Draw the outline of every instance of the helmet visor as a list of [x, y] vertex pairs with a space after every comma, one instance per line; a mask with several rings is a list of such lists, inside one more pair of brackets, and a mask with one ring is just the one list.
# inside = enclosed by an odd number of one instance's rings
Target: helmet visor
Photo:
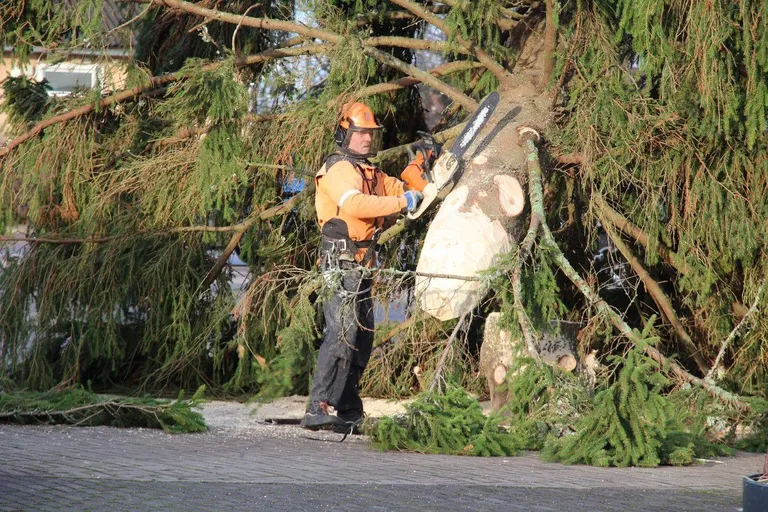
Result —
[[346, 135], [341, 148], [346, 152], [365, 158], [371, 158], [377, 155], [382, 148], [383, 134], [383, 127], [373, 128], [363, 128], [352, 126], [346, 131]]

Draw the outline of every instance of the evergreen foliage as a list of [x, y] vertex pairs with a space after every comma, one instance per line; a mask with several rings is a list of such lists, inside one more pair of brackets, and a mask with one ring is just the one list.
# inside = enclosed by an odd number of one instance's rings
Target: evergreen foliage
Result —
[[449, 387], [445, 394], [426, 392], [417, 396], [414, 402], [407, 405], [404, 417], [384, 417], [372, 424], [368, 430], [373, 445], [383, 450], [395, 450], [462, 455], [496, 456], [513, 455], [521, 449], [514, 438], [499, 428], [501, 418], [497, 416], [485, 417], [478, 402], [467, 394], [463, 389], [456, 387]]
[[[521, 358], [509, 372], [506, 383], [498, 391], [507, 393], [510, 399], [498, 415], [483, 416], [478, 402], [460, 388], [452, 387], [445, 394], [425, 393], [419, 395], [403, 416], [385, 417], [369, 425], [372, 444], [381, 449], [453, 454], [492, 455], [511, 455], [521, 450], [541, 450], [541, 456], [546, 460], [602, 466], [656, 466], [660, 464], [685, 465], [694, 463], [696, 458], [733, 454], [733, 450], [722, 444], [710, 442], [701, 423], [711, 410], [709, 405], [697, 415], [680, 406], [684, 393], [664, 394], [670, 382], [654, 363], [636, 347], [623, 358], [614, 358], [619, 368], [613, 384], [603, 386], [594, 397], [580, 379], [555, 367], [537, 364], [531, 359]], [[739, 442], [737, 446], [760, 451], [763, 439], [759, 435]], [[474, 437], [479, 430], [484, 434]]]
[[451, 29], [448, 35], [448, 42], [456, 42], [456, 37], [458, 36], [473, 43], [498, 58], [508, 61], [513, 51], [501, 44], [501, 34], [497, 22], [501, 17], [501, 11], [504, 7], [502, 2], [495, 0], [477, 0], [471, 1], [459, 0], [452, 8], [446, 17], [446, 23]]
[[531, 450], [541, 450], [546, 440], [550, 435], [556, 438], [572, 434], [581, 415], [592, 409], [592, 395], [581, 379], [556, 367], [536, 363], [532, 358], [520, 357], [509, 371], [504, 384], [498, 388], [498, 392], [507, 394], [508, 400], [500, 412], [511, 435], [518, 439], [519, 446]]
[[261, 385], [259, 393], [259, 397], [274, 397], [285, 396], [292, 393], [308, 395], [310, 385], [310, 375], [315, 366], [317, 341], [322, 338], [322, 331], [318, 329], [318, 318], [322, 313], [322, 299], [313, 303], [305, 287], [295, 299], [291, 310], [290, 323], [277, 334], [277, 355], [269, 364], [256, 378]]
[[[763, 2], [692, 2], [607, 0], [569, 4], [561, 17], [570, 28], [573, 45], [567, 76], [567, 101], [557, 145], [561, 151], [578, 150], [584, 157], [579, 176], [582, 198], [588, 205], [598, 192], [649, 236], [644, 255], [646, 263], [672, 279], [675, 296], [694, 321], [700, 350], [709, 355], [737, 324], [730, 311], [735, 300], [748, 305], [766, 274], [764, 265], [766, 202], [762, 196], [768, 182], [766, 131], [765, 70], [768, 63], [768, 12]], [[766, 315], [760, 314], [756, 326], [730, 355], [729, 383], [744, 393], [764, 394], [767, 364], [765, 344]], [[659, 264], [659, 244], [673, 248], [677, 275]]]
[[39, 424], [64, 424], [88, 426], [104, 425], [122, 427], [163, 428], [165, 432], [176, 433], [203, 432], [207, 430], [203, 417], [197, 412], [192, 410], [200, 401], [204, 388], [200, 388], [191, 398], [185, 399], [182, 392], [175, 401], [159, 400], [150, 397], [136, 398], [98, 395], [87, 389], [78, 387], [66, 390], [53, 390], [45, 392], [17, 391], [0, 394], [0, 423]]
[[559, 438], [549, 437], [541, 456], [546, 460], [561, 461], [569, 464], [580, 463], [601, 466], [645, 466], [652, 467], [661, 464], [683, 465], [692, 463], [694, 458], [706, 455], [728, 453], [725, 449], [707, 442], [690, 433], [684, 425], [685, 411], [676, 408], [675, 404], [664, 395], [663, 390], [670, 383], [654, 362], [634, 347], [621, 359], [616, 358], [616, 363], [621, 365], [615, 381], [595, 395], [593, 408], [584, 414], [574, 426], [576, 433]]
[[[91, 381], [100, 388], [118, 383], [149, 389], [211, 387], [266, 396], [306, 390], [320, 329], [315, 320], [319, 306], [315, 251], [318, 235], [310, 193], [275, 216], [261, 215], [290, 198], [285, 182], [301, 176], [308, 182], [334, 147], [333, 132], [343, 103], [364, 97], [385, 125], [387, 146], [413, 142], [425, 124], [420, 93], [415, 86], [366, 97], [365, 87], [404, 77], [366, 54], [362, 42], [371, 37], [425, 38], [428, 25], [386, 0], [342, 0], [307, 2], [273, 0], [251, 5], [238, 0], [217, 1], [215, 8], [233, 14], [300, 22], [341, 36], [323, 55], [285, 57], [243, 66], [241, 56], [309, 42], [287, 31], [240, 26], [152, 5], [134, 22], [111, 34], [104, 34], [101, 0], [62, 2], [51, 0], [11, 0], [0, 5], [0, 40], [25, 66], [35, 45], [54, 49], [47, 62], [59, 62], [68, 51], [95, 53], [105, 69], [117, 64], [105, 50], [118, 38], [137, 41], [137, 57], [126, 63], [126, 87], [148, 87], [150, 77], [178, 71], [177, 79], [43, 130], [0, 159], [0, 232], [22, 223], [38, 242], [27, 244], [23, 258], [3, 258], [0, 270], [0, 376], [36, 390]], [[602, 198], [642, 229], [649, 239], [633, 241], [651, 274], [661, 282], [703, 357], [710, 361], [740, 319], [732, 311], [760, 301], [759, 288], [765, 278], [768, 90], [768, 6], [758, 1], [710, 2], [581, 0], [553, 3], [560, 36], [557, 48], [558, 92], [565, 103], [557, 111], [558, 129], [544, 134], [549, 155], [579, 154], [582, 163], [551, 172], [545, 209], [565, 253], [588, 272], [594, 245], [596, 197]], [[597, 435], [583, 443], [604, 450], [593, 462], [623, 464], [688, 461], [697, 448], [678, 436], [700, 431], [672, 413], [659, 369], [632, 351], [617, 380], [601, 382], [594, 410], [578, 384], [550, 369], [526, 363], [512, 384], [510, 447], [540, 447], [545, 434], [560, 435], [579, 425], [611, 425], [610, 439]], [[548, 82], [514, 59], [536, 37], [545, 3], [455, 0], [444, 19], [448, 30], [445, 60], [476, 60], [465, 53], [481, 48], [533, 87]], [[409, 315], [410, 327], [391, 336], [396, 326], [381, 325], [376, 334], [377, 350], [362, 383], [366, 392], [380, 396], [403, 396], [422, 390], [440, 358], [450, 326]], [[599, 349], [601, 358], [623, 353], [610, 325], [564, 282], [545, 247], [535, 247], [521, 277], [524, 306], [535, 330], [551, 329], [556, 319], [587, 319], [578, 350]], [[111, 90], [76, 91], [70, 98], [47, 98], [46, 85], [27, 78], [7, 78], [2, 103], [13, 136], [74, 108], [93, 106]], [[723, 388], [763, 396], [768, 388], [767, 314], [759, 307], [714, 374]], [[483, 311], [502, 307], [505, 327], [517, 335], [509, 278], [519, 255], [513, 252], [485, 277], [493, 290]], [[471, 335], [453, 345], [445, 373], [467, 389], [481, 391], [476, 370], [477, 319]], [[410, 271], [430, 218], [426, 216], [380, 254], [382, 265]], [[500, 85], [497, 77], [481, 68], [439, 77], [477, 100]], [[221, 251], [232, 243], [251, 272], [244, 292], [231, 290], [233, 275], [228, 266], [204, 287]], [[408, 294], [413, 280], [379, 273], [375, 292], [382, 302]], [[638, 327], [654, 312], [642, 288], [625, 311], [629, 324]], [[497, 450], [487, 438], [460, 441], [452, 434], [434, 450]], [[659, 347], [668, 356], [679, 351], [676, 333], [658, 324]], [[578, 429], [551, 446], [563, 459], [587, 460], [562, 446], [588, 434]], [[381, 46], [388, 54], [413, 64], [413, 49]], [[382, 161], [387, 173], [398, 175], [405, 158]], [[460, 108], [452, 105], [441, 128], [461, 121]], [[475, 418], [473, 435], [496, 428]], [[121, 8], [132, 16], [144, 7], [128, 3]], [[437, 4], [416, 0], [418, 6], [433, 10]], [[524, 87], [515, 102], [528, 102]], [[459, 53], [460, 38], [471, 49]]]
[[[30, 54], [35, 46], [47, 48], [73, 48], [90, 46], [100, 48], [106, 43], [105, 34], [102, 29], [103, 7], [103, 0], [83, 0], [71, 4], [54, 0], [9, 0], [0, 5], [0, 44], [3, 48], [12, 47], [14, 55], [23, 63], [27, 62]], [[122, 5], [117, 8], [128, 15], [135, 10], [135, 6]]]
[[39, 82], [23, 76], [18, 77], [8, 77], [3, 83], [3, 95], [5, 100], [0, 106], [0, 112], [8, 113], [8, 119], [11, 125], [17, 125], [25, 127], [30, 123], [38, 121], [43, 115], [50, 104], [51, 100], [48, 95], [50, 88], [46, 80]]

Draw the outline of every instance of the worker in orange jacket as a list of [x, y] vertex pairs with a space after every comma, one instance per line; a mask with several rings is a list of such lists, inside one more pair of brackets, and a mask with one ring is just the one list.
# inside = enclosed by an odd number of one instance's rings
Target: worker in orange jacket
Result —
[[[401, 175], [405, 182], [385, 174], [369, 160], [381, 149], [383, 127], [377, 122], [371, 108], [358, 102], [344, 105], [336, 134], [337, 151], [328, 157], [316, 175], [316, 209], [321, 230], [320, 267], [323, 272], [342, 271], [339, 285], [323, 306], [326, 328], [323, 342], [319, 351], [310, 394], [310, 402], [301, 425], [309, 430], [328, 429], [353, 432], [360, 424], [363, 416], [363, 405], [359, 395], [359, 381], [371, 355], [374, 334], [373, 303], [371, 296], [372, 279], [365, 269], [376, 264], [376, 242], [386, 217], [416, 210], [422, 198], [421, 191], [427, 183], [423, 174], [425, 158], [433, 160], [439, 148], [434, 147], [420, 153], [408, 165]], [[336, 408], [336, 416], [330, 413], [329, 406]]]

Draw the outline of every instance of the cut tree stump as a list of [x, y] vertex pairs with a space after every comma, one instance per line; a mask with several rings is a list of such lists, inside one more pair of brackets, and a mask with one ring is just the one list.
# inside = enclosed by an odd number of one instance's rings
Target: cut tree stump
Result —
[[[527, 352], [524, 341], [522, 337], [512, 337], [510, 333], [500, 327], [499, 322], [501, 313], [495, 312], [489, 314], [486, 320], [482, 345], [480, 351], [480, 369], [486, 379], [490, 394], [492, 410], [497, 411], [509, 400], [508, 392], [499, 389], [507, 381], [509, 369], [515, 366], [516, 359]], [[562, 322], [560, 326], [560, 334], [544, 333], [535, 340], [541, 360], [548, 364], [555, 365], [566, 371], [571, 372], [576, 369], [578, 361], [576, 355], [576, 339], [577, 329], [574, 324]]]
[[480, 350], [480, 357], [479, 361], [481, 372], [485, 377], [490, 393], [491, 407], [493, 411], [499, 410], [502, 405], [507, 402], [508, 394], [498, 389], [506, 380], [508, 370], [512, 367], [515, 359], [515, 354], [520, 354], [526, 351], [523, 338], [513, 339], [508, 331], [502, 330], [499, 325], [500, 313], [491, 313], [486, 319], [483, 340]]

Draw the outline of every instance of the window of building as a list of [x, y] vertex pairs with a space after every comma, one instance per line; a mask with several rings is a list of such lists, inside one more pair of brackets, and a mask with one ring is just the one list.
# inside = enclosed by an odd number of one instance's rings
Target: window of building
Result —
[[70, 94], [77, 88], [91, 88], [95, 87], [99, 84], [100, 76], [100, 70], [98, 64], [74, 64], [70, 63], [48, 64], [42, 63], [37, 66], [35, 74], [36, 80], [40, 81], [44, 79], [48, 80], [51, 89], [48, 93], [55, 96], [65, 96]]

